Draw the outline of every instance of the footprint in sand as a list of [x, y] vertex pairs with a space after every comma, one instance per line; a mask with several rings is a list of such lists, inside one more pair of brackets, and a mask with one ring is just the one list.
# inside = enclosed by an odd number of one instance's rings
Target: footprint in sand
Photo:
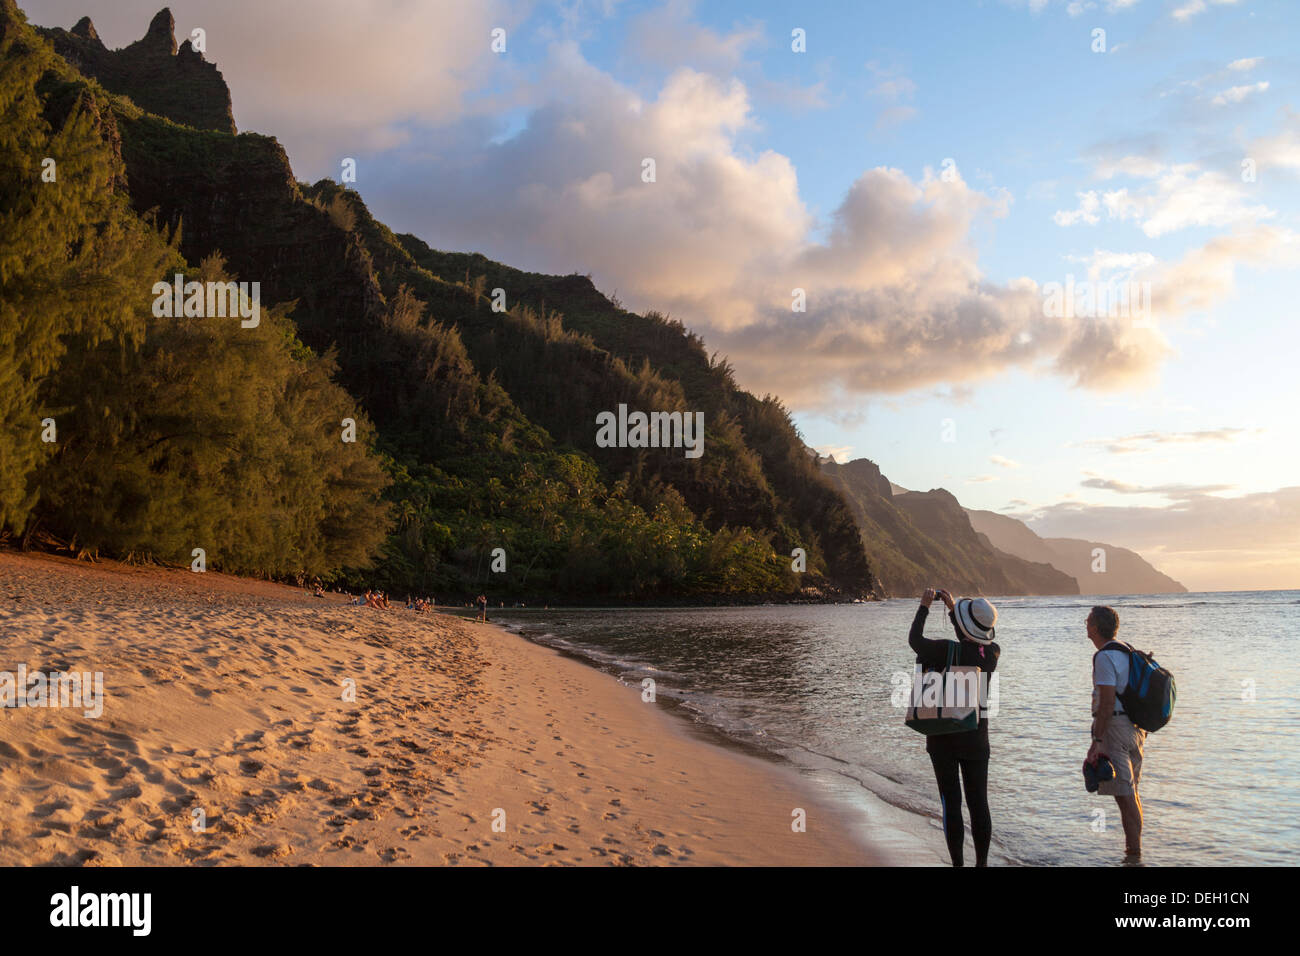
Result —
[[268, 844], [253, 848], [251, 851], [256, 856], [266, 859], [277, 859], [290, 855], [294, 852], [292, 847], [285, 844]]

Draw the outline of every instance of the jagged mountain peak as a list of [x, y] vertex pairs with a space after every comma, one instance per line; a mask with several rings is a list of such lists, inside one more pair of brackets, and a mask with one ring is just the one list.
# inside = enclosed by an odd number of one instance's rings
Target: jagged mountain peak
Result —
[[72, 35], [77, 36], [89, 41], [93, 41], [102, 46], [102, 42], [89, 16], [83, 16], [74, 26], [70, 31]]
[[924, 492], [914, 490], [905, 492], [899, 497], [913, 496], [924, 497], [928, 497], [940, 500], [951, 506], [960, 507], [958, 500], [951, 492], [942, 487], [936, 487]]
[[143, 37], [122, 49], [110, 50], [105, 47], [89, 17], [82, 17], [70, 31], [60, 28], [37, 28], [39, 33], [52, 42], [57, 53], [82, 74], [97, 81], [111, 92], [126, 96], [146, 111], [197, 129], [236, 133], [229, 89], [217, 67], [204, 59], [187, 38], [178, 48], [175, 36], [175, 20], [169, 8], [164, 7], [152, 18]]
[[889, 483], [887, 478], [882, 474], [878, 465], [868, 458], [856, 458], [843, 463], [838, 462], [832, 457], [823, 463], [828, 470], [843, 469], [844, 473], [853, 480], [863, 483], [877, 493], [886, 498], [890, 497]]
[[165, 50], [169, 56], [177, 53], [177, 45], [175, 39], [175, 20], [169, 8], [164, 7], [152, 18], [145, 35], [139, 43], [147, 45], [150, 49], [160, 51]]

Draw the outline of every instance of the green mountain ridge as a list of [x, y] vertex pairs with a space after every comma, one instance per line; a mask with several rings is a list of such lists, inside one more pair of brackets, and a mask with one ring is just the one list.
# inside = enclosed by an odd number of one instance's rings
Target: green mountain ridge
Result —
[[995, 547], [988, 537], [976, 531], [957, 499], [944, 489], [895, 493], [895, 487], [869, 459], [857, 459], [840, 465], [832, 459], [822, 461], [822, 469], [836, 480], [853, 508], [883, 592], [897, 596], [916, 594], [927, 587], [943, 587], [966, 594], [1009, 595], [1032, 594], [1078, 594], [1078, 586], [1074, 578], [1045, 562], [1030, 561]]
[[[669, 319], [625, 313], [582, 277], [532, 276], [477, 256], [436, 252], [412, 236], [398, 237], [371, 216], [359, 196], [326, 180], [311, 186], [296, 182], [283, 149], [272, 137], [235, 133], [224, 80], [187, 45], [176, 49], [168, 10], [156, 15], [144, 39], [118, 52], [104, 51], [88, 18], [69, 31], [30, 29], [11, 0], [0, 0], [8, 101], [32, 108], [11, 126], [46, 136], [92, 112], [101, 137], [95, 148], [114, 171], [98, 192], [122, 216], [124, 202], [167, 264], [152, 279], [206, 269], [260, 285], [262, 306], [292, 321], [293, 335], [354, 399], [355, 419], [374, 430], [355, 457], [384, 462], [391, 525], [372, 566], [302, 561], [296, 572], [373, 581], [395, 590], [488, 590], [497, 595], [604, 599], [846, 597], [869, 594], [875, 585], [849, 509], [817, 469], [780, 402], [754, 398], [736, 387], [727, 364], [708, 358], [699, 340]], [[56, 502], [41, 491], [50, 476], [82, 475], [67, 447], [36, 448], [30, 425], [56, 391], [59, 357], [69, 365], [86, 347], [53, 330], [50, 366], [37, 370], [10, 357], [27, 390], [25, 405], [6, 410], [6, 425], [29, 454], [12, 476], [14, 508], [0, 514], [0, 525], [29, 539], [37, 526], [71, 539], [84, 552], [143, 554], [173, 563], [187, 558], [184, 531], [137, 540], [129, 551], [107, 520], [87, 537], [87, 507], [70, 496]], [[595, 415], [622, 403], [641, 410], [701, 410], [706, 416], [706, 454], [693, 461], [676, 449], [602, 449], [595, 446]], [[39, 150], [11, 141], [15, 190], [32, 210], [63, 190], [71, 175], [64, 167], [57, 186], [40, 181]], [[144, 348], [170, 331], [141, 316], [150, 284], [137, 279], [111, 305], [145, 323]], [[213, 566], [284, 574], [286, 566], [261, 567], [227, 548]], [[151, 87], [170, 74], [184, 82], [187, 94], [175, 102]], [[505, 287], [509, 311], [492, 310], [485, 291]], [[83, 205], [70, 220], [88, 235], [98, 227]], [[790, 570], [795, 548], [806, 552], [806, 574]], [[205, 452], [220, 460], [217, 436], [204, 433]], [[174, 437], [159, 432], [146, 444], [166, 449]], [[122, 335], [117, 348], [140, 349], [138, 336]], [[278, 502], [300, 521], [307, 506]], [[199, 374], [191, 401], [199, 402], [205, 382]]]
[[[159, 11], [142, 39], [116, 52], [105, 49], [88, 17], [69, 30], [29, 27], [13, 0], [0, 0], [0, 180], [4, 254], [0, 262], [0, 537], [185, 565], [201, 542], [213, 567], [245, 573], [310, 577], [460, 599], [481, 590], [501, 599], [612, 601], [822, 600], [913, 593], [930, 584], [986, 594], [1079, 593], [1072, 575], [985, 532], [945, 490], [899, 493], [866, 458], [839, 466], [809, 450], [780, 400], [739, 389], [731, 368], [681, 323], [657, 313], [630, 313], [582, 276], [529, 273], [472, 253], [440, 251], [375, 219], [358, 193], [329, 180], [301, 184], [275, 137], [236, 131], [226, 81], [187, 41], [177, 47], [170, 11]], [[250, 332], [224, 321], [150, 316], [152, 283], [178, 273], [190, 278], [258, 282], [264, 326]], [[689, 460], [680, 449], [598, 447], [595, 416], [619, 408], [704, 413], [705, 454]], [[41, 443], [35, 422], [58, 420], [58, 442]], [[46, 157], [58, 158], [57, 182], [42, 179]], [[338, 440], [348, 418], [356, 422], [357, 442]], [[791, 568], [801, 549], [807, 570]]]

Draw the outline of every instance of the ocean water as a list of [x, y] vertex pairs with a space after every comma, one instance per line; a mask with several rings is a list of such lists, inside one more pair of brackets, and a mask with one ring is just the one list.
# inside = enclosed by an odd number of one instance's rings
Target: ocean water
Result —
[[[1123, 839], [1114, 799], [1086, 793], [1080, 768], [1089, 745], [1091, 645], [1083, 627], [1090, 606], [1102, 602], [1118, 609], [1121, 639], [1149, 652], [1176, 675], [1178, 695], [1173, 721], [1147, 740], [1140, 790], [1146, 815], [1143, 860], [1152, 865], [1293, 865], [1300, 845], [1300, 590], [1141, 596], [994, 598], [999, 610], [999, 710], [991, 720], [990, 800], [996, 849], [1013, 860], [1042, 865], [1111, 864], [1121, 855]], [[850, 784], [839, 792], [868, 791], [906, 809], [937, 818], [939, 801], [922, 736], [904, 726], [902, 712], [891, 704], [894, 674], [912, 672], [914, 658], [905, 641], [917, 601], [893, 600], [873, 604], [728, 608], [496, 610], [492, 618], [531, 639], [577, 655], [634, 685], [652, 677], [659, 699], [674, 703], [676, 712], [746, 745], [761, 748], [818, 774], [833, 774]], [[937, 601], [928, 621], [927, 637], [952, 637], [946, 614]]]

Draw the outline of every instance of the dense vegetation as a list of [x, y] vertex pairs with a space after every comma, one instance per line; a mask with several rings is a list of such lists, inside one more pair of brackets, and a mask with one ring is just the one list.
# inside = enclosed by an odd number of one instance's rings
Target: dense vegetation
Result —
[[[439, 252], [374, 220], [358, 195], [330, 182], [298, 184], [276, 140], [222, 128], [224, 85], [204, 104], [211, 77], [175, 51], [161, 13], [142, 43], [104, 56], [88, 20], [71, 32], [32, 30], [11, 0], [0, 1], [0, 533], [22, 541], [58, 543], [79, 552], [188, 564], [193, 548], [205, 548], [209, 567], [276, 576], [308, 576], [458, 598], [481, 589], [504, 599], [693, 600], [865, 594], [874, 584], [853, 515], [800, 438], [781, 403], [739, 390], [729, 369], [676, 321], [626, 312], [582, 278], [525, 274], [478, 256]], [[234, 279], [261, 283], [262, 323], [251, 330], [230, 319], [154, 317], [152, 289], [178, 272], [190, 280]], [[680, 448], [600, 448], [595, 416], [622, 403], [633, 409], [705, 413], [705, 453], [688, 459]], [[165, 81], [173, 66], [190, 84], [183, 111], [155, 92], [146, 105], [122, 94]], [[357, 442], [340, 440], [343, 419], [356, 421]], [[57, 180], [42, 180], [44, 157], [57, 160]], [[807, 553], [805, 573], [791, 570], [795, 548]], [[508, 309], [493, 309], [493, 289], [503, 289]]]
[[119, 106], [102, 90], [78, 77], [6, 7], [0, 9], [0, 386], [0, 527], [25, 537], [55, 536], [80, 554], [107, 553], [187, 564], [198, 547], [213, 566], [265, 575], [326, 574], [373, 559], [384, 537], [388, 507], [378, 498], [386, 482], [377, 457], [364, 445], [337, 441], [338, 421], [356, 408], [332, 379], [334, 363], [302, 346], [284, 308], [266, 311], [256, 329], [241, 329], [238, 321], [153, 317], [153, 283], [177, 272], [198, 280], [227, 278], [219, 256], [192, 267], [169, 238], [133, 211], [125, 191], [126, 174], [117, 151]]

